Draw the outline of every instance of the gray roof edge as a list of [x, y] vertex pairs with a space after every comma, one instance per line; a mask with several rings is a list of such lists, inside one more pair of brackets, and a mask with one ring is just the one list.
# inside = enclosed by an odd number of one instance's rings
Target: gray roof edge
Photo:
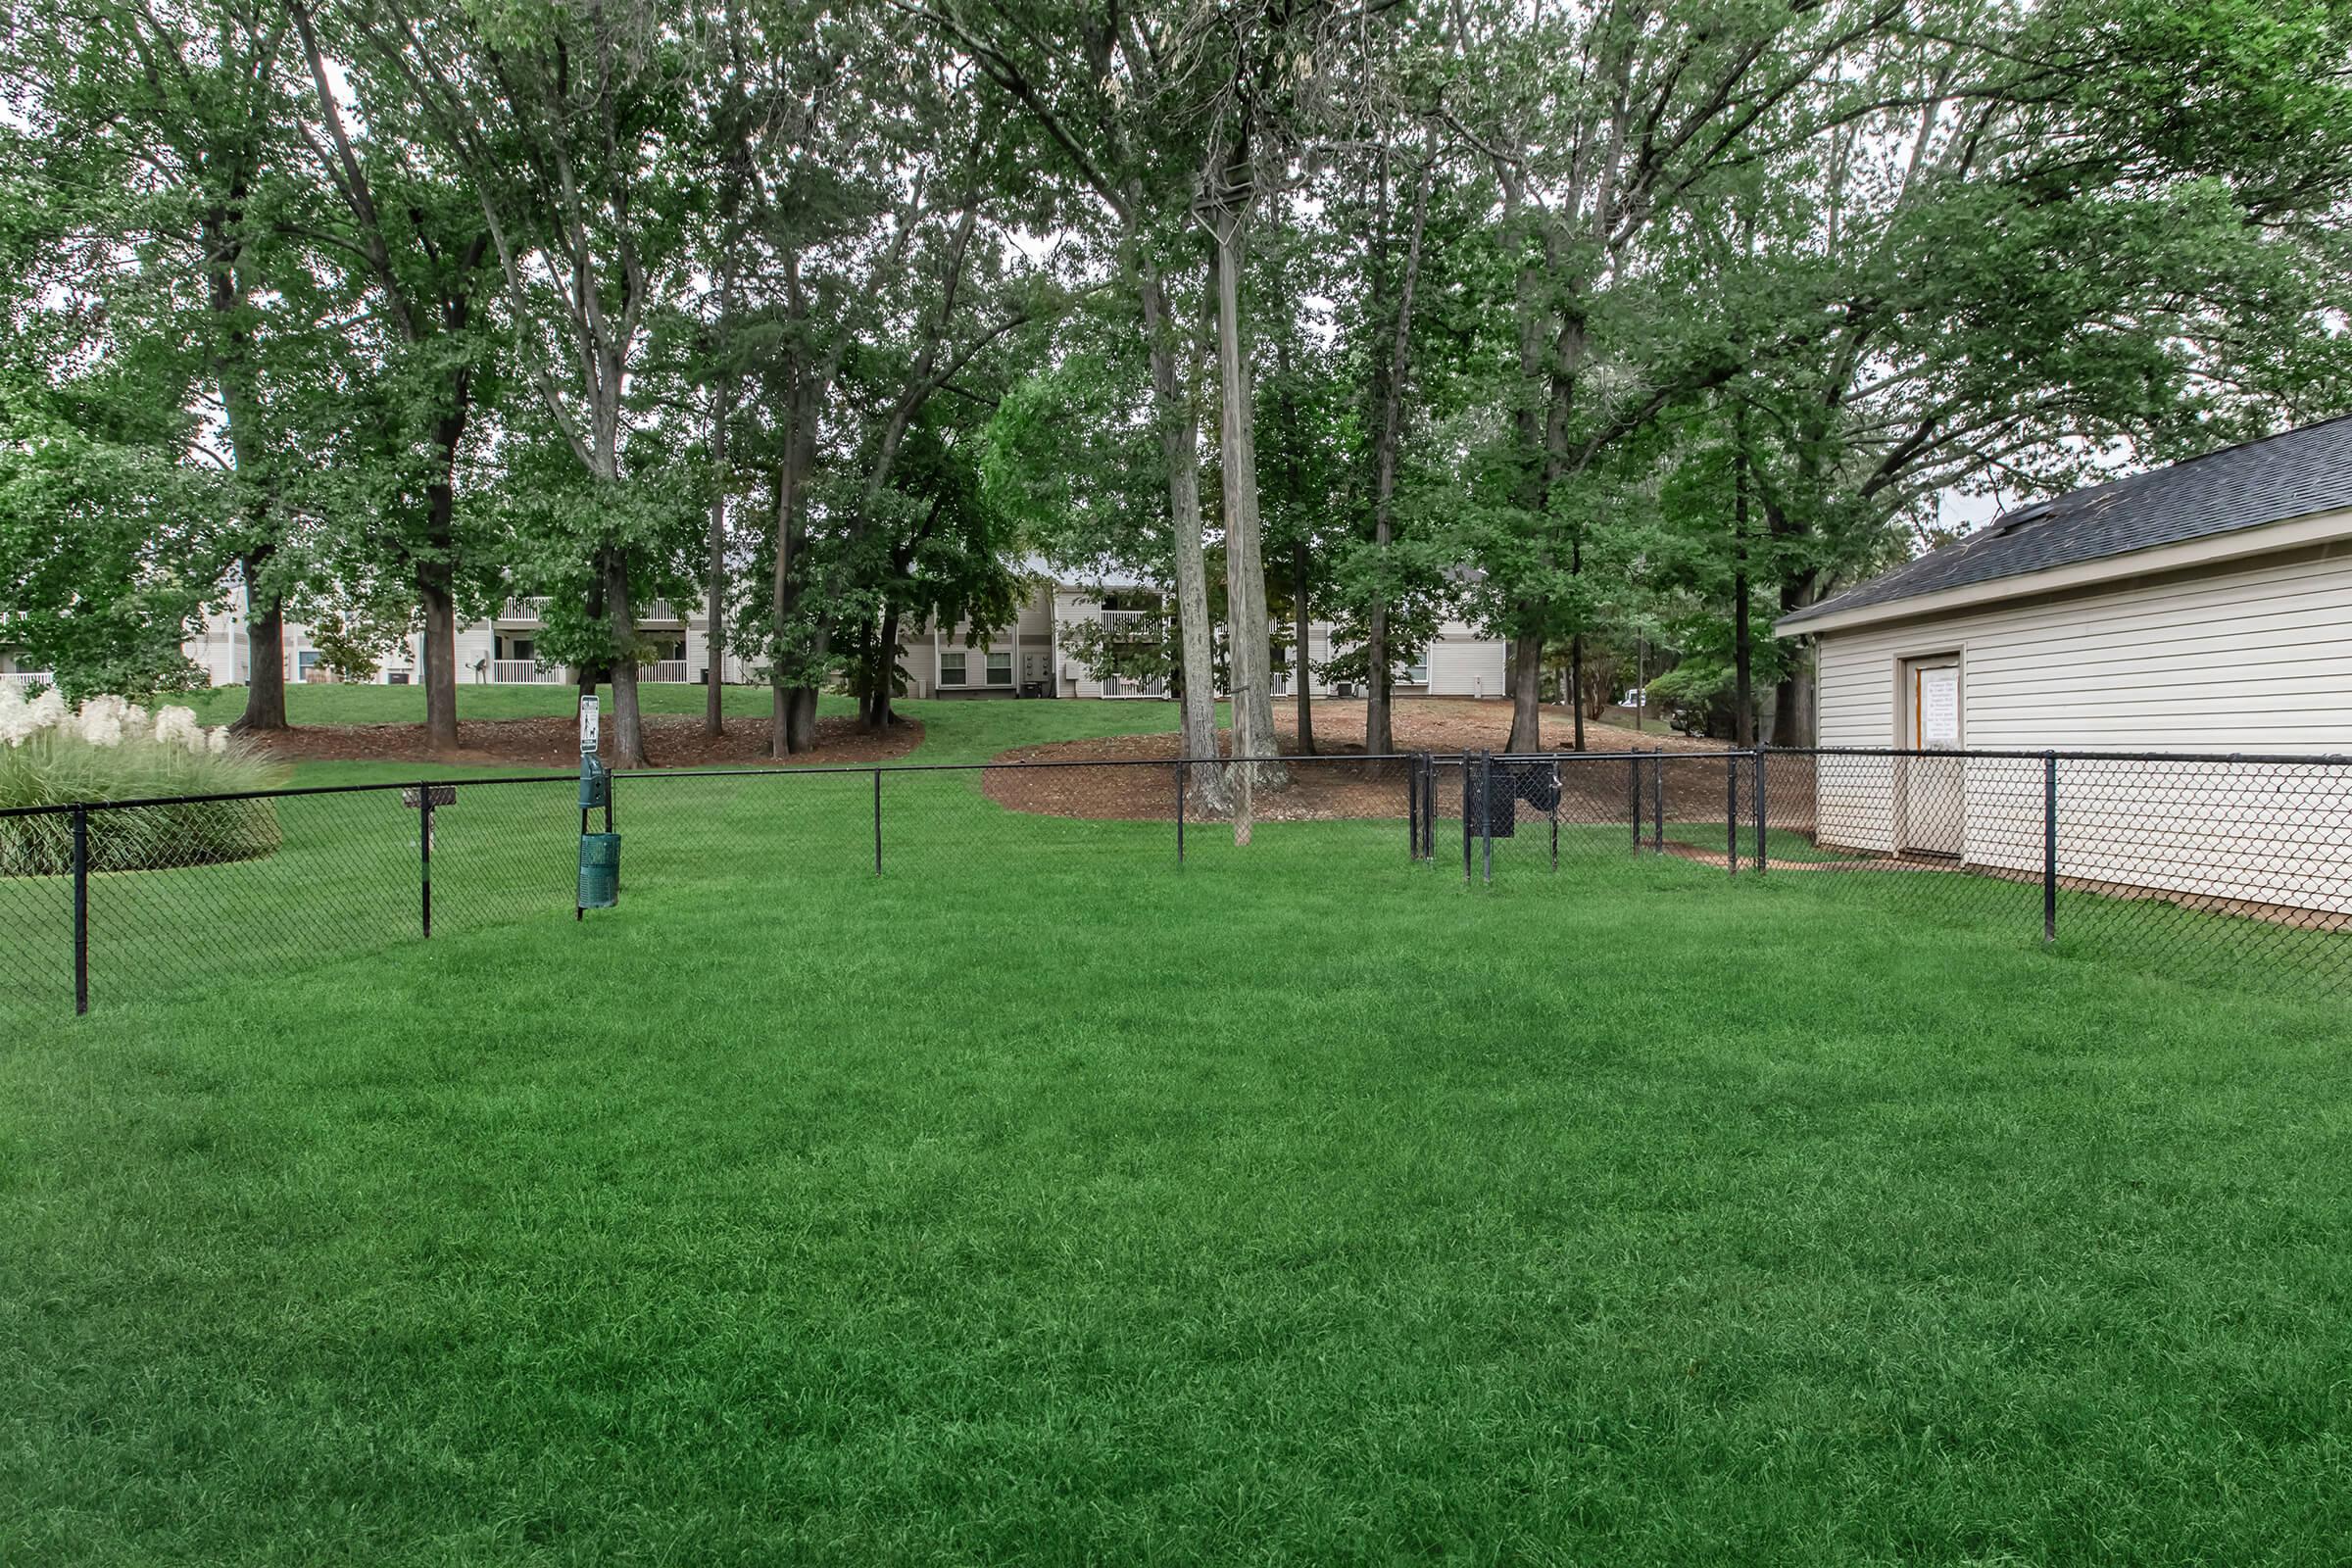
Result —
[[1776, 620], [1775, 629], [1794, 629], [1846, 612], [2045, 573], [2053, 569], [2146, 553], [2155, 549], [2284, 523], [2352, 507], [2352, 416], [2340, 416], [2156, 468], [2117, 477], [2004, 513], [1967, 535]]
[[[2352, 538], [2352, 505], [2327, 505], [2308, 511], [2177, 539], [2157, 541], [2131, 549], [1999, 574], [1955, 584], [1928, 584], [1908, 592], [1862, 597], [1861, 590], [1883, 581], [1889, 571], [1828, 599], [1777, 617], [1771, 622], [1777, 635], [1834, 615], [1859, 611], [1882, 611], [1873, 620], [1936, 614], [1954, 607], [1934, 606], [1913, 610], [1903, 609], [1922, 600], [1972, 589], [1988, 590], [1968, 608], [2050, 591], [2040, 580], [2053, 572], [2109, 562], [2126, 562], [2212, 539], [2231, 537], [2288, 525], [2337, 514], [2347, 514], [2343, 537]], [[2292, 541], [2274, 548], [2295, 549]], [[1991, 591], [2008, 583], [2015, 588]], [[2094, 579], [2091, 586], [2100, 586], [2104, 579]]]

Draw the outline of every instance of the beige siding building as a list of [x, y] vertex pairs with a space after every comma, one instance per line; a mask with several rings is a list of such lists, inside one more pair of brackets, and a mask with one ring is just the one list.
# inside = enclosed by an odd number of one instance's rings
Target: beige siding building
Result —
[[[2041, 857], [2042, 768], [2034, 760], [1943, 757], [1956, 752], [2114, 751], [2296, 758], [2352, 754], [2352, 419], [2339, 419], [2068, 495], [1997, 519], [1982, 531], [1779, 622], [1778, 632], [1817, 643], [1817, 735], [1822, 748], [1890, 748], [1920, 756], [1819, 764], [1815, 813], [1822, 842], [1877, 852], [1939, 855], [1989, 867], [2034, 870]], [[2352, 913], [2352, 768], [2289, 762], [2257, 766], [2065, 762], [2058, 814], [2065, 876]]]
[[[1113, 647], [1122, 635], [1151, 646], [1165, 632], [1165, 606], [1159, 588], [1131, 579], [1081, 581], [1033, 563], [1034, 594], [1020, 606], [1016, 626], [984, 637], [967, 626], [917, 628], [908, 634], [901, 665], [910, 695], [918, 697], [1009, 697], [1023, 694], [1077, 699], [1149, 699], [1170, 697], [1168, 682], [1154, 674], [1119, 676], [1084, 656], [1074, 628], [1098, 622]], [[1392, 687], [1398, 697], [1434, 696], [1483, 697], [1503, 695], [1504, 644], [1462, 621], [1448, 619], [1426, 650], [1396, 666]], [[1361, 684], [1331, 680], [1321, 666], [1347, 648], [1327, 622], [1309, 621], [1303, 672], [1289, 640], [1296, 630], [1285, 624], [1271, 653], [1274, 695], [1278, 700], [1295, 696], [1297, 680], [1305, 679], [1310, 697], [1362, 698]], [[1138, 667], [1149, 670], [1156, 661], [1144, 658]]]
[[[1147, 584], [1062, 581], [1049, 568], [1026, 563], [1027, 590], [1011, 625], [985, 634], [966, 624], [906, 627], [900, 666], [908, 696], [916, 698], [1165, 698], [1170, 692], [1163, 678], [1100, 674], [1072, 641], [1074, 627], [1100, 621], [1107, 633], [1152, 642], [1162, 633], [1160, 591]], [[543, 600], [514, 597], [488, 618], [459, 624], [455, 632], [460, 683], [570, 684], [576, 672], [543, 657]], [[1428, 650], [1396, 668], [1395, 689], [1399, 696], [1499, 696], [1503, 693], [1504, 644], [1460, 621], [1446, 621]], [[648, 656], [638, 671], [641, 682], [696, 684], [708, 679], [711, 665], [708, 623], [700, 606], [656, 601], [642, 608], [637, 625]], [[236, 587], [182, 649], [212, 685], [243, 684], [250, 676], [252, 649], [242, 589]], [[283, 627], [281, 662], [288, 681], [324, 681], [329, 671], [306, 625], [289, 619]], [[1326, 678], [1320, 667], [1337, 652], [1330, 624], [1312, 622], [1305, 663], [1311, 696], [1362, 697], [1361, 689]], [[413, 635], [386, 657], [374, 679], [380, 683], [411, 684], [420, 678], [420, 640]], [[1298, 672], [1292, 649], [1275, 648], [1276, 696], [1291, 696]], [[731, 652], [718, 678], [727, 683], [759, 681], [762, 672]], [[0, 650], [0, 680], [13, 678], [8, 653]]]

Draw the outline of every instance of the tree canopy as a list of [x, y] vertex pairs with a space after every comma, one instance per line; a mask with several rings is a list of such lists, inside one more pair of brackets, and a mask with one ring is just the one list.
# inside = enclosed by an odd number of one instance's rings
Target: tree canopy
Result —
[[1370, 746], [1391, 746], [1390, 687], [1450, 616], [1509, 641], [1515, 745], [1532, 742], [1541, 702], [1571, 690], [1581, 718], [1642, 655], [1740, 739], [1804, 739], [1804, 659], [1769, 636], [1770, 620], [1946, 536], [1955, 499], [2025, 500], [2122, 463], [2164, 461], [2352, 408], [2352, 345], [2341, 311], [2352, 132], [2352, 6], [2341, 0], [1746, 0], [1735, 4], [1073, 0], [64, 0], [15, 17], [0, 151], [0, 640], [78, 692], [184, 683], [180, 642], [208, 606], [241, 594], [257, 648], [245, 725], [285, 723], [274, 643], [288, 615], [324, 628], [350, 671], [418, 627], [432, 743], [455, 747], [455, 625], [511, 595], [545, 599], [542, 655], [612, 681], [617, 759], [647, 761], [634, 692], [651, 602], [702, 603], [722, 646], [771, 686], [774, 751], [812, 747], [817, 691], [852, 690], [868, 725], [891, 723], [901, 649], [929, 624], [1009, 625], [1034, 563], [1161, 585], [1164, 646], [1074, 652], [1152, 661], [1182, 695], [1187, 752], [1217, 749], [1215, 694], [1232, 692], [1235, 757], [1272, 754], [1273, 686], [1308, 655], [1371, 693]]

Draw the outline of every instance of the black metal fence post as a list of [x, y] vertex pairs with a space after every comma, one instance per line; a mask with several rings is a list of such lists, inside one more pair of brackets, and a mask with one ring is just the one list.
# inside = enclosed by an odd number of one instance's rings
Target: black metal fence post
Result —
[[881, 789], [882, 771], [878, 766], [873, 772], [872, 788], [873, 796], [874, 869], [877, 876], [882, 874], [883, 838], [882, 832]]
[[1472, 806], [1471, 756], [1466, 750], [1461, 756], [1460, 812], [1463, 834], [1462, 844], [1465, 885], [1474, 880], [1474, 829]]
[[1739, 828], [1739, 761], [1736, 754], [1727, 754], [1727, 865], [1729, 874], [1737, 876], [1740, 860], [1738, 838]]
[[1663, 825], [1665, 813], [1665, 780], [1666, 760], [1663, 752], [1652, 753], [1652, 825], [1651, 848], [1653, 854], [1663, 854]]
[[2044, 755], [2043, 915], [2045, 944], [2054, 943], [2056, 923], [2057, 864], [2057, 754], [2053, 751]]
[[[1563, 790], [1556, 786], [1551, 793], [1551, 804], [1548, 810], [1549, 824], [1550, 870], [1555, 873], [1558, 867], [1559, 850], [1559, 810]], [[1564, 780], [1558, 778], [1558, 765], [1556, 761], [1551, 764], [1555, 775], [1555, 786], [1564, 784]]]
[[1629, 812], [1632, 838], [1632, 851], [1638, 855], [1642, 847], [1642, 769], [1639, 754], [1630, 754], [1629, 759]]
[[1480, 836], [1482, 844], [1483, 882], [1491, 886], [1493, 858], [1493, 788], [1494, 784], [1491, 750], [1481, 750], [1481, 766]]
[[429, 940], [431, 933], [431, 884], [432, 794], [430, 783], [421, 782], [417, 785], [420, 881], [420, 926], [423, 939]]
[[1420, 837], [1418, 816], [1419, 805], [1418, 757], [1408, 758], [1405, 773], [1408, 801], [1408, 862], [1418, 860]]
[[1755, 753], [1753, 818], [1756, 843], [1754, 850], [1754, 868], [1760, 875], [1768, 868], [1768, 834], [1766, 750], [1759, 744]]
[[1423, 806], [1422, 809], [1423, 858], [1434, 865], [1434, 828], [1437, 795], [1435, 754], [1426, 753], [1422, 754], [1423, 769]]
[[76, 1015], [88, 1012], [88, 867], [86, 808], [76, 805], [72, 815], [72, 845], [74, 954], [73, 957]]
[[1176, 841], [1176, 855], [1179, 870], [1185, 865], [1186, 799], [1186, 761], [1180, 758], [1174, 765]]

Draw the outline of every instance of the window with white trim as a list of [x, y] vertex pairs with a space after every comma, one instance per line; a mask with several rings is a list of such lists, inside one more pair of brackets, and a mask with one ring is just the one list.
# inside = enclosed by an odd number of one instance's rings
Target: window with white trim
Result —
[[940, 656], [939, 683], [943, 686], [961, 686], [967, 684], [966, 655], [962, 650], [943, 650]]
[[1403, 684], [1412, 685], [1427, 685], [1429, 680], [1429, 667], [1428, 655], [1426, 650], [1405, 666], [1401, 679]]
[[986, 654], [986, 683], [991, 686], [1008, 686], [1012, 684], [1012, 654], [1008, 651], [992, 651]]

